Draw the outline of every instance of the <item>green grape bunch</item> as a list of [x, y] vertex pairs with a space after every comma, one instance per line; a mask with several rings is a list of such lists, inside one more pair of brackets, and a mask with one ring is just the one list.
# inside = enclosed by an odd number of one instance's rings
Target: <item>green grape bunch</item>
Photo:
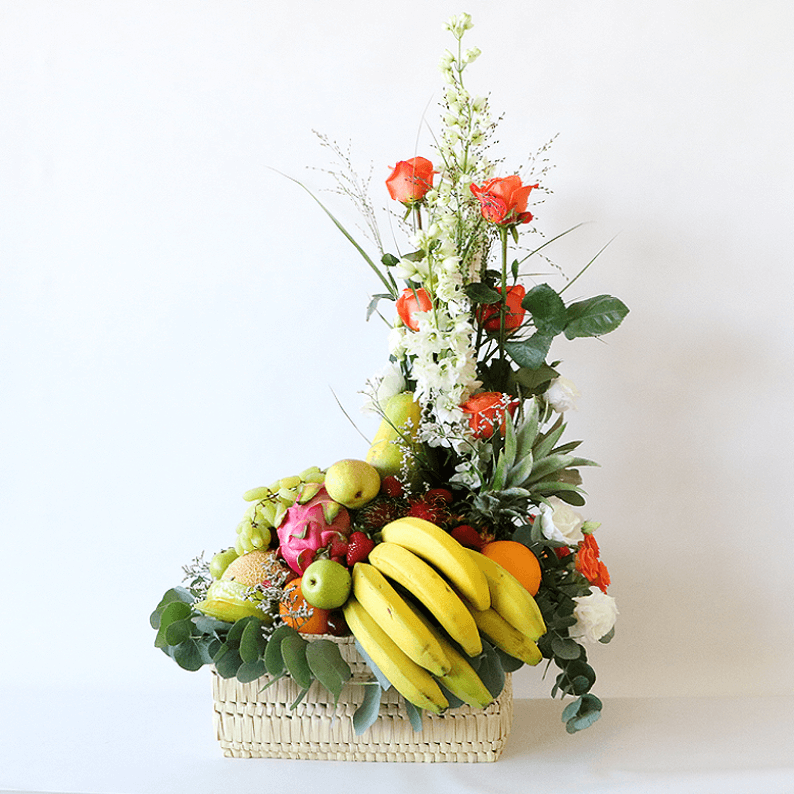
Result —
[[239, 557], [256, 549], [267, 549], [270, 545], [274, 530], [280, 525], [288, 509], [295, 504], [301, 490], [306, 494], [304, 487], [310, 484], [317, 485], [317, 492], [324, 482], [325, 472], [314, 465], [297, 475], [281, 478], [269, 486], [257, 487], [246, 492], [243, 496], [244, 500], [251, 503], [248, 507], [236, 530], [237, 536], [234, 547]]

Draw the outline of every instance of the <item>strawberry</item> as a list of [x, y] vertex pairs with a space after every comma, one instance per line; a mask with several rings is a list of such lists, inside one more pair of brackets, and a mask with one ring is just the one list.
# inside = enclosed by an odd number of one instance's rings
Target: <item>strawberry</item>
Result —
[[346, 563], [348, 567], [352, 568], [356, 562], [365, 562], [375, 545], [374, 541], [369, 538], [364, 532], [356, 531], [350, 534], [346, 557]]
[[450, 534], [454, 538], [462, 545], [478, 551], [483, 550], [484, 542], [477, 530], [467, 524], [463, 524], [452, 530]]
[[404, 491], [402, 483], [393, 475], [389, 475], [384, 477], [381, 483], [381, 492], [387, 496], [395, 498], [403, 495]]

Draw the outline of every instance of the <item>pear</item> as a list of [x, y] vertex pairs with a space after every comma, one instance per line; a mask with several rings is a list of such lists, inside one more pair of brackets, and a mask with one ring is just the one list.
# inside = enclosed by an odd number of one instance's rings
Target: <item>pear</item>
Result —
[[380, 491], [381, 479], [378, 470], [364, 460], [346, 459], [337, 462], [328, 468], [325, 477], [325, 488], [332, 499], [347, 508], [356, 509], [362, 507], [372, 500]]
[[384, 417], [374, 439], [365, 460], [376, 469], [382, 478], [397, 475], [406, 468], [410, 470], [416, 467], [414, 458], [406, 448], [415, 439], [418, 432], [421, 416], [421, 410], [412, 392], [401, 392], [391, 397], [385, 406]]

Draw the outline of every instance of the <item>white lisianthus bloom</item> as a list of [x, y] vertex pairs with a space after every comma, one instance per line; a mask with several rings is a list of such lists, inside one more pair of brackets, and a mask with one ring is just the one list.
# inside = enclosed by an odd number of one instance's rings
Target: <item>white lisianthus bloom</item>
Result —
[[570, 635], [573, 639], [596, 643], [610, 632], [616, 623], [618, 612], [615, 599], [605, 594], [598, 587], [590, 587], [590, 595], [573, 598], [577, 604], [574, 610], [574, 616], [578, 622], [570, 630]]
[[581, 395], [574, 383], [568, 379], [563, 377], [556, 377], [551, 383], [544, 397], [556, 413], [562, 413], [570, 409], [576, 410], [576, 401]]
[[571, 546], [575, 545], [584, 539], [582, 528], [584, 524], [584, 518], [567, 504], [557, 497], [552, 496], [549, 500], [550, 506], [544, 503], [540, 507], [540, 517], [542, 533], [548, 539], [564, 543]]
[[402, 360], [405, 356], [406, 352], [405, 348], [406, 330], [404, 326], [399, 326], [391, 330], [388, 335], [388, 345], [389, 353], [399, 360]]

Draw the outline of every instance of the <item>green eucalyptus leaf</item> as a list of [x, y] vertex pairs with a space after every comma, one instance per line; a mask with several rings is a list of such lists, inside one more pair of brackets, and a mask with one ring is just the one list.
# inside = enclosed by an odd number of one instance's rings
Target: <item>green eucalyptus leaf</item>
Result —
[[161, 611], [169, 604], [173, 602], [178, 601], [188, 604], [192, 604], [195, 600], [195, 599], [188, 589], [178, 586], [167, 591], [162, 598], [155, 611]]
[[382, 689], [380, 685], [376, 683], [364, 684], [364, 697], [361, 704], [356, 710], [353, 716], [353, 724], [356, 735], [361, 735], [379, 718]]
[[165, 628], [165, 639], [168, 645], [176, 646], [184, 642], [190, 638], [194, 626], [190, 619], [184, 619], [169, 623]]
[[518, 365], [534, 371], [543, 365], [548, 354], [553, 337], [536, 332], [529, 339], [505, 343], [505, 349], [508, 354]]
[[194, 640], [189, 639], [175, 647], [174, 654], [174, 659], [181, 668], [189, 671], [194, 672], [201, 668], [204, 663], [204, 656]]
[[483, 640], [483, 649], [476, 672], [485, 686], [494, 698], [498, 697], [501, 693], [504, 687], [505, 681], [505, 672], [500, 662], [500, 658], [495, 649], [487, 642]]
[[243, 635], [247, 627], [253, 623], [255, 623], [261, 626], [261, 621], [254, 616], [247, 616], [237, 620], [227, 634], [226, 642], [232, 647], [239, 648]]
[[281, 651], [286, 669], [295, 682], [303, 689], [308, 689], [311, 685], [313, 677], [307, 661], [306, 650], [309, 643], [296, 634], [285, 636], [281, 643]]
[[567, 660], [577, 660], [581, 655], [582, 650], [580, 645], [573, 640], [568, 638], [556, 637], [552, 637], [552, 650], [556, 657]]
[[523, 661], [512, 656], [503, 651], [499, 648], [494, 648], [495, 651], [499, 658], [500, 663], [503, 669], [507, 673], [511, 673], [516, 671], [524, 665]]
[[564, 708], [560, 719], [565, 722], [577, 716], [582, 704], [582, 698], [580, 697], [570, 703]]
[[458, 708], [462, 705], [464, 705], [464, 701], [463, 701], [445, 687], [443, 685], [440, 681], [437, 681], [440, 689], [447, 700], [450, 709]]
[[601, 295], [568, 305], [567, 311], [567, 323], [564, 330], [565, 336], [569, 339], [600, 336], [615, 330], [630, 311], [618, 298], [607, 295]]
[[416, 732], [421, 732], [423, 727], [422, 722], [422, 710], [404, 698], [403, 699], [403, 703], [413, 730]]
[[223, 678], [228, 679], [235, 677], [243, 662], [237, 650], [225, 645], [227, 650], [223, 653], [216, 653], [216, 658], [214, 662], [217, 673]]
[[277, 628], [270, 637], [265, 648], [264, 659], [268, 674], [275, 676], [280, 676], [284, 671], [284, 661], [281, 648], [281, 642], [285, 637], [294, 635], [298, 637], [298, 633], [290, 626], [282, 625]]
[[218, 632], [222, 632], [230, 630], [233, 625], [232, 623], [219, 620], [203, 615], [197, 615], [192, 618], [194, 624], [199, 632], [205, 634], [212, 634]]
[[244, 663], [252, 663], [259, 659], [262, 653], [265, 649], [266, 642], [262, 630], [262, 623], [256, 619], [247, 623], [240, 638], [239, 653]]
[[533, 287], [526, 295], [522, 301], [522, 307], [531, 313], [536, 328], [539, 333], [550, 336], [556, 335], [562, 332], [566, 326], [567, 318], [566, 308], [563, 300], [552, 287], [545, 283]]
[[608, 633], [599, 639], [599, 643], [607, 644], [614, 638], [615, 634], [615, 627], [613, 626]]
[[313, 676], [334, 695], [334, 703], [336, 704], [343, 688], [352, 675], [350, 667], [342, 657], [337, 643], [324, 639], [311, 641], [306, 649], [306, 659]]
[[258, 659], [248, 662], [244, 662], [237, 671], [236, 678], [242, 683], [249, 683], [258, 679], [267, 673], [264, 662], [262, 659]]

